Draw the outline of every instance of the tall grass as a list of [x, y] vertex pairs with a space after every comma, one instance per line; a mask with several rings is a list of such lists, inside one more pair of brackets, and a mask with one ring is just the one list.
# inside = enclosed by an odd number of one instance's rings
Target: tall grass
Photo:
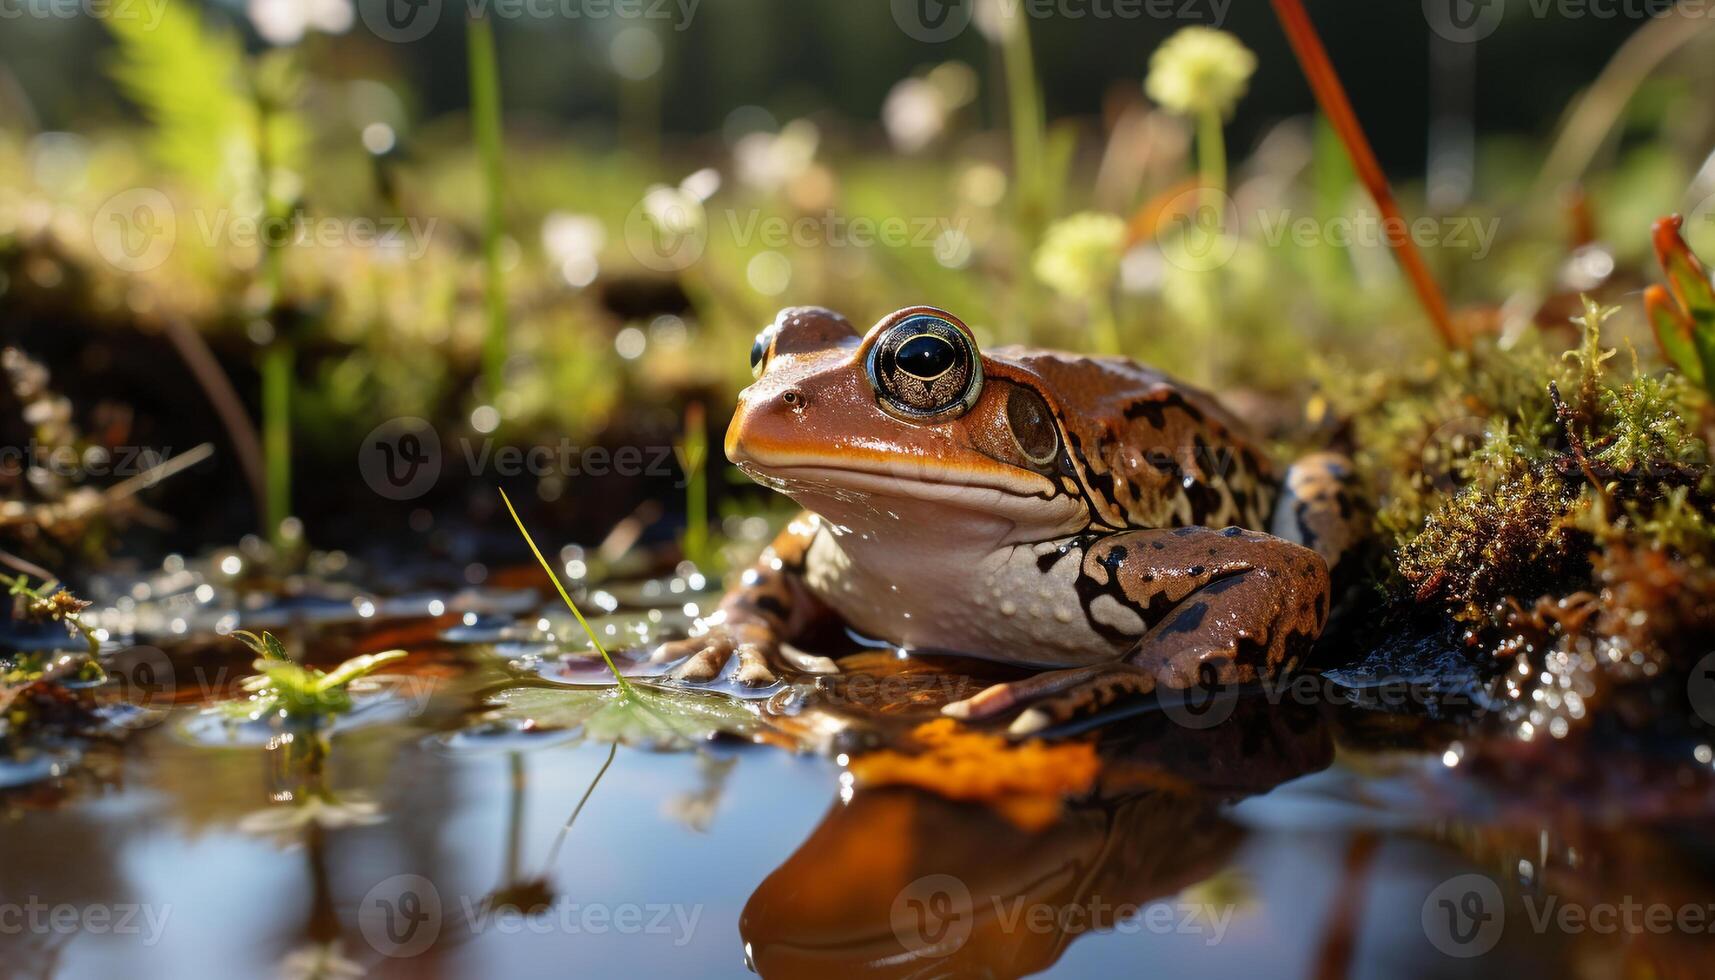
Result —
[[501, 251], [502, 221], [502, 117], [500, 83], [492, 26], [486, 18], [477, 15], [469, 22], [468, 37], [469, 76], [472, 122], [485, 196], [485, 206], [482, 236], [487, 324], [482, 351], [484, 397], [493, 400], [503, 391], [509, 348], [505, 287]]

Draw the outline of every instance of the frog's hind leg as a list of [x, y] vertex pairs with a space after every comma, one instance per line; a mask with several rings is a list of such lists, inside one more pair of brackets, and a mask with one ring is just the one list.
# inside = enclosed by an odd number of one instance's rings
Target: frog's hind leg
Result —
[[1331, 572], [1337, 569], [1362, 545], [1368, 522], [1368, 516], [1352, 462], [1344, 453], [1323, 451], [1305, 455], [1294, 462], [1285, 473], [1269, 530], [1274, 536], [1307, 547], [1321, 555]]
[[942, 712], [960, 719], [987, 719], [1023, 707], [1010, 731], [1026, 735], [1131, 694], [1149, 693], [1159, 685], [1181, 690], [1202, 684], [1242, 684], [1276, 677], [1294, 668], [1324, 627], [1330, 603], [1327, 564], [1316, 551], [1270, 535], [1238, 528], [1185, 528], [1121, 532], [1097, 540], [1084, 555], [1081, 576], [1094, 586], [1084, 592], [1089, 611], [1104, 622], [1139, 638], [1119, 662], [1054, 671], [990, 688], [969, 699], [946, 706]]

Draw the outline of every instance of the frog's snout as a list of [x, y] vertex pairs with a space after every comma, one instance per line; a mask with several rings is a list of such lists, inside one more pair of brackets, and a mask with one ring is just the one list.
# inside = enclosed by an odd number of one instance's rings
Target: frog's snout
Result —
[[728, 459], [735, 464], [764, 462], [758, 455], [766, 455], [768, 448], [791, 444], [801, 436], [797, 430], [811, 401], [807, 387], [797, 383], [777, 384], [758, 383], [749, 387], [741, 394], [726, 434], [725, 449]]

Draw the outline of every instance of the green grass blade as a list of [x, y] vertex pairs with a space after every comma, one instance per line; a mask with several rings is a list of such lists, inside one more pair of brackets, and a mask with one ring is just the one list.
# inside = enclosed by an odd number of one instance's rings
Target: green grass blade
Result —
[[627, 694], [631, 694], [631, 686], [625, 677], [620, 673], [611, 657], [568, 593], [552, 566], [546, 560], [521, 520], [505, 491], [501, 489], [500, 494], [515, 524], [541, 566], [547, 574], [565, 604], [571, 611], [619, 685]]
[[502, 219], [502, 140], [500, 84], [492, 25], [483, 17], [475, 17], [469, 23], [468, 38], [472, 124], [480, 163], [486, 203], [482, 239], [485, 274], [485, 300], [488, 323], [483, 346], [483, 373], [487, 399], [496, 399], [503, 389], [505, 364], [508, 354], [508, 332], [504, 277], [501, 252]]

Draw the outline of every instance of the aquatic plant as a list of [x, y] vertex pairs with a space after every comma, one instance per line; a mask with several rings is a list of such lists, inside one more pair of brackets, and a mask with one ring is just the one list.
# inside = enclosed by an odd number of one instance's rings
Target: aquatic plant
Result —
[[60, 622], [72, 636], [82, 638], [92, 659], [100, 654], [100, 640], [94, 631], [81, 621], [80, 614], [91, 605], [53, 582], [45, 582], [39, 587], [31, 587], [26, 575], [13, 576], [0, 573], [0, 585], [5, 585], [13, 599], [13, 617], [19, 620], [41, 622]]
[[240, 630], [231, 633], [258, 655], [253, 665], [258, 674], [245, 680], [242, 686], [249, 694], [249, 699], [233, 704], [233, 711], [245, 717], [259, 718], [277, 714], [293, 721], [310, 722], [322, 720], [351, 710], [353, 704], [349, 688], [356, 681], [371, 674], [387, 664], [405, 658], [404, 650], [391, 650], [352, 658], [325, 672], [292, 660], [279, 640], [266, 630], [261, 634]]

